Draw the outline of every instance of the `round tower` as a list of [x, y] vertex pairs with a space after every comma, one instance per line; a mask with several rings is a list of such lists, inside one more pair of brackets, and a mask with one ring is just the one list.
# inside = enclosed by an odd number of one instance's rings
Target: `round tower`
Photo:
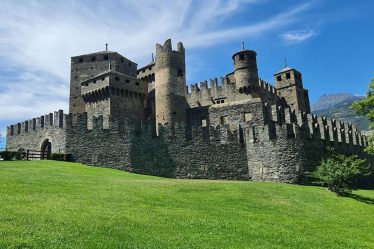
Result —
[[245, 86], [246, 88], [251, 87], [255, 88], [258, 84], [259, 79], [258, 78], [258, 71], [256, 58], [257, 54], [255, 51], [249, 50], [243, 50], [236, 53], [232, 56], [234, 67], [234, 75], [236, 83], [236, 88], [239, 90], [243, 90]]
[[156, 131], [158, 131], [158, 124], [173, 124], [177, 122], [185, 122], [186, 116], [186, 106], [187, 108], [186, 94], [185, 59], [185, 51], [182, 43], [178, 43], [177, 51], [172, 50], [171, 40], [169, 39], [162, 45], [156, 44], [155, 76], [155, 98], [156, 120]]

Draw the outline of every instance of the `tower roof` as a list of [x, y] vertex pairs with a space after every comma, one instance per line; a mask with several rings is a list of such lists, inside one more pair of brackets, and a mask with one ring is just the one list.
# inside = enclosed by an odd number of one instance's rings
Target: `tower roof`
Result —
[[253, 54], [257, 55], [257, 53], [253, 50], [242, 50], [240, 51], [239, 51], [233, 54], [232, 58], [234, 61], [235, 56], [239, 54]]
[[123, 56], [117, 53], [118, 52], [110, 51], [100, 51], [98, 52], [97, 52], [85, 54], [74, 56], [70, 57], [72, 58], [84, 56], [92, 56], [102, 54], [117, 54], [123, 57]]
[[129, 75], [126, 75], [116, 71], [112, 70], [108, 70], [103, 72], [102, 72], [92, 77], [86, 79], [80, 83], [81, 85], [85, 84], [85, 83], [101, 77], [105, 76], [109, 74], [113, 74], [121, 76], [124, 76], [128, 78], [136, 79], [136, 78]]
[[280, 74], [285, 72], [293, 70], [298, 71], [293, 68], [291, 68], [287, 66], [288, 67], [285, 67], [274, 74], [277, 75], [275, 74]]

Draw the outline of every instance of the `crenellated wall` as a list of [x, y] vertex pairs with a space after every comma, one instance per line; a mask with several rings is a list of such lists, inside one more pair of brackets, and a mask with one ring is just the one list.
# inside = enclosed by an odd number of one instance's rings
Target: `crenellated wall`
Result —
[[159, 136], [155, 137], [150, 126], [146, 126], [137, 129], [134, 124], [127, 120], [111, 118], [108, 130], [103, 127], [102, 117], [95, 119], [93, 129], [87, 129], [87, 115], [78, 116], [77, 126], [71, 126], [71, 116], [68, 117], [67, 152], [72, 154], [77, 161], [91, 165], [96, 165], [121, 169], [139, 173], [156, 175], [179, 178], [237, 179], [245, 180], [249, 178], [246, 157], [245, 144], [239, 142], [237, 131], [233, 132], [226, 126], [216, 128], [210, 127], [187, 128], [184, 124], [177, 124], [174, 128], [166, 124], [160, 127]]
[[248, 163], [252, 179], [263, 181], [296, 182], [299, 180], [299, 176], [304, 172], [309, 171], [313, 171], [319, 163], [328, 147], [334, 148], [337, 152], [345, 154], [357, 154], [363, 157], [367, 157], [363, 154], [363, 148], [367, 146], [367, 138], [358, 131], [356, 126], [352, 124], [300, 112], [291, 111], [291, 109], [273, 105], [265, 106], [265, 111], [268, 117], [265, 125], [246, 128], [245, 133], [244, 131], [247, 144], [247, 151]]
[[[287, 108], [275, 105], [265, 105], [259, 100], [245, 101], [237, 105], [225, 105], [207, 108], [203, 113], [198, 113], [197, 117], [207, 119], [205, 125], [197, 123], [177, 123], [173, 126], [166, 124], [159, 127], [159, 136], [155, 136], [153, 125], [144, 124], [140, 127], [133, 121], [112, 116], [105, 125], [103, 115], [93, 119], [91, 128], [86, 113], [78, 114], [74, 123], [72, 114], [67, 115], [60, 111], [29, 120], [8, 127], [7, 142], [8, 150], [28, 149], [39, 150], [47, 138], [52, 144], [52, 152], [71, 153], [75, 161], [87, 164], [120, 169], [138, 173], [178, 178], [235, 179], [246, 180], [250, 179], [262, 181], [297, 182], [303, 172], [315, 169], [327, 147], [333, 147], [340, 153], [363, 155], [362, 150], [369, 142], [357, 129], [355, 125], [300, 112], [296, 113]], [[217, 126], [214, 120], [227, 115], [231, 117]], [[250, 113], [251, 119], [245, 116]]]
[[43, 143], [47, 138], [52, 144], [52, 153], [65, 153], [66, 123], [66, 119], [67, 115], [62, 112], [64, 111], [60, 110], [55, 112], [35, 118], [7, 127], [7, 150], [14, 151], [22, 148], [23, 149], [35, 150], [40, 151]]
[[[280, 101], [281, 97], [279, 97], [276, 90], [274, 86], [260, 79], [258, 80], [258, 84], [254, 87], [242, 87], [239, 92], [235, 82], [230, 81], [228, 77], [220, 77], [220, 85], [217, 78], [206, 81], [200, 82], [200, 84], [192, 84], [190, 89], [187, 88], [187, 101], [190, 107], [193, 108], [203, 106], [209, 106], [215, 104], [219, 104], [241, 100], [250, 99], [260, 97], [264, 102], [268, 102], [275, 103]], [[255, 90], [255, 94], [253, 93], [253, 89]]]

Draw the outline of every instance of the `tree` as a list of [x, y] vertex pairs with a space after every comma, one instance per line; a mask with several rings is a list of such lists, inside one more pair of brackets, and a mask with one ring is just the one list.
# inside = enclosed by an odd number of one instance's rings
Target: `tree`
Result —
[[320, 179], [323, 184], [327, 185], [328, 189], [333, 192], [340, 194], [350, 193], [354, 187], [356, 179], [361, 176], [366, 176], [370, 175], [370, 171], [369, 166], [364, 166], [365, 160], [359, 158], [357, 155], [349, 156], [338, 154], [332, 151], [329, 157], [323, 159], [321, 163], [317, 168], [316, 173], [316, 177]]
[[370, 154], [374, 155], [374, 131], [373, 133], [374, 127], [374, 79], [372, 79], [371, 83], [370, 83], [368, 92], [366, 97], [354, 103], [353, 103], [352, 107], [358, 114], [365, 115], [367, 116], [370, 122], [370, 128], [372, 132], [372, 133], [369, 137], [369, 145], [366, 149], [366, 152]]

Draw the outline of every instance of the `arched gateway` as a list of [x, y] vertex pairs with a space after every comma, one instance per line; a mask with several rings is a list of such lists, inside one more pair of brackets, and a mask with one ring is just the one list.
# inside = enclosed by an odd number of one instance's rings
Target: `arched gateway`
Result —
[[41, 160], [46, 159], [48, 159], [51, 153], [52, 149], [52, 145], [50, 141], [48, 140], [50, 139], [45, 139], [42, 144], [41, 149], [42, 154], [41, 156]]

